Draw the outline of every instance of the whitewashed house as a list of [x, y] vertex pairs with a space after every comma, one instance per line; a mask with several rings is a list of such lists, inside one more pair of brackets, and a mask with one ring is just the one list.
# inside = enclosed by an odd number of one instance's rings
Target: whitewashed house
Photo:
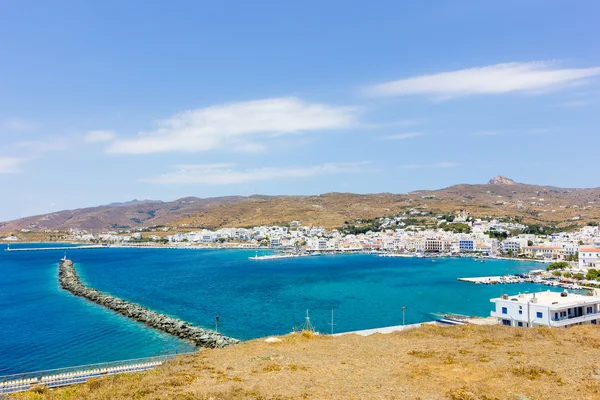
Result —
[[598, 269], [600, 268], [600, 248], [587, 248], [583, 247], [579, 249], [578, 257], [579, 261], [579, 269], [587, 269], [591, 268]]
[[526, 327], [542, 326], [553, 327], [562, 327], [579, 324], [597, 324], [600, 319], [600, 296], [587, 296], [565, 292], [554, 292], [550, 291], [526, 294], [520, 294], [513, 296], [505, 295], [490, 300], [495, 306], [495, 310], [491, 312], [491, 317], [497, 317], [501, 324], [509, 326]]

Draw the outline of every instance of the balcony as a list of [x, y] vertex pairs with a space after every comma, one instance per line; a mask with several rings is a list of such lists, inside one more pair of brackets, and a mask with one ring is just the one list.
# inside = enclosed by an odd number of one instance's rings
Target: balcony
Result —
[[555, 327], [561, 327], [573, 324], [592, 321], [593, 320], [600, 319], [600, 312], [595, 312], [597, 313], [592, 313], [588, 314], [578, 317], [571, 317], [559, 319], [552, 319], [550, 322], [550, 326]]

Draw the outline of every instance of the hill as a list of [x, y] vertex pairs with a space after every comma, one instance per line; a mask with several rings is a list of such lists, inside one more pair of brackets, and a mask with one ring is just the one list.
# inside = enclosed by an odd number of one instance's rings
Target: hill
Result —
[[332, 193], [316, 196], [293, 196], [255, 199], [250, 202], [242, 202], [220, 205], [204, 210], [193, 216], [180, 219], [174, 223], [181, 226], [216, 228], [221, 227], [250, 226], [268, 224], [288, 223], [293, 220], [298, 220], [307, 225], [319, 225], [329, 228], [336, 228], [341, 226], [347, 221], [376, 218], [414, 209], [439, 213], [453, 213], [463, 209], [475, 217], [510, 217], [528, 224], [563, 227], [581, 225], [600, 219], [600, 188], [590, 189], [570, 189], [517, 183], [499, 175], [487, 184], [470, 185], [466, 184], [455, 185], [444, 189], [415, 191], [407, 194], [370, 194]]
[[439, 399], [453, 400], [533, 399], [599, 399], [600, 392], [600, 329], [591, 325], [562, 329], [539, 328], [522, 329], [499, 326], [471, 326], [443, 327], [432, 326], [384, 335], [380, 334], [367, 337], [352, 335], [337, 337], [294, 334], [282, 337], [282, 342], [271, 344], [256, 340], [218, 350], [204, 350], [197, 354], [179, 357], [152, 371], [139, 374], [114, 376], [93, 381], [83, 385], [50, 391], [42, 389], [14, 396], [23, 399], [202, 399], [225, 400], [258, 399]]
[[451, 213], [461, 210], [468, 211], [473, 217], [511, 217], [526, 224], [551, 225], [564, 228], [578, 226], [600, 219], [600, 188], [590, 189], [569, 189], [519, 183], [502, 176], [497, 176], [487, 184], [461, 184], [438, 190], [421, 190], [403, 194], [380, 193], [374, 194], [330, 193], [314, 196], [239, 196], [208, 198], [189, 197], [170, 202], [144, 200], [68, 211], [64, 211], [0, 223], [0, 232], [14, 232], [24, 229], [39, 231], [46, 229], [65, 230], [76, 228], [92, 231], [165, 225], [192, 228], [244, 227], [273, 224], [286, 224], [295, 219], [306, 225], [319, 225], [328, 228], [336, 228], [356, 219], [370, 219], [394, 214], [412, 209], [437, 213]]
[[[6, 222], [0, 222], [0, 232], [16, 232], [22, 229], [26, 229], [34, 231], [53, 230], [65, 231], [72, 228], [93, 231], [116, 229], [123, 229], [147, 226], [167, 225], [178, 219], [188, 217], [206, 209], [220, 205], [236, 203], [237, 202], [252, 201], [255, 197], [232, 196], [228, 197], [205, 198], [188, 197], [169, 202], [148, 200], [140, 201], [136, 200], [124, 203], [116, 203], [95, 207], [61, 211], [42, 215], [28, 217]], [[257, 196], [257, 198], [264, 198], [264, 196]]]

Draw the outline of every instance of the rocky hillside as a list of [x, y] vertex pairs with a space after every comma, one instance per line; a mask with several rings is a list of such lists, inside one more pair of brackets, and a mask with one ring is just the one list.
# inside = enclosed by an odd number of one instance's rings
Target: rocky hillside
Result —
[[15, 232], [25, 229], [36, 231], [42, 231], [47, 229], [64, 231], [74, 228], [92, 231], [163, 225], [170, 224], [179, 219], [192, 216], [204, 210], [221, 205], [250, 201], [257, 199], [264, 199], [264, 196], [252, 196], [248, 197], [236, 196], [227, 197], [207, 198], [188, 197], [169, 202], [148, 200], [140, 201], [136, 200], [125, 203], [116, 203], [95, 207], [61, 211], [47, 214], [23, 218], [6, 222], [0, 222], [0, 232]]
[[25, 218], [0, 224], [0, 233], [16, 232], [21, 229], [30, 229], [38, 231], [46, 229], [67, 230], [72, 227], [94, 231], [145, 226], [168, 225], [189, 228], [199, 228], [240, 227], [267, 224], [284, 224], [296, 219], [307, 225], [319, 225], [329, 228], [340, 227], [348, 220], [375, 218], [413, 209], [444, 213], [466, 210], [473, 216], [515, 217], [528, 224], [551, 225], [562, 227], [581, 225], [600, 220], [600, 188], [590, 189], [569, 189], [518, 183], [504, 176], [497, 176], [487, 184], [470, 185], [466, 184], [455, 185], [444, 189], [415, 191], [407, 194], [369, 194], [331, 193], [314, 196], [262, 196], [206, 198], [188, 197], [171, 202], [147, 201], [118, 204], [60, 212]]

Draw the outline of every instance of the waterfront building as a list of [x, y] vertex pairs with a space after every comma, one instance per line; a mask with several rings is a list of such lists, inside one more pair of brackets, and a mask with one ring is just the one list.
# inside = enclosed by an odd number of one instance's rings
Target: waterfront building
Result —
[[533, 258], [545, 259], [560, 260], [564, 259], [565, 252], [563, 248], [559, 246], [524, 246], [524, 252], [525, 256]]
[[551, 327], [562, 327], [581, 324], [597, 324], [600, 319], [600, 296], [587, 296], [565, 292], [560, 293], [548, 291], [544, 292], [525, 294], [519, 294], [514, 296], [504, 295], [502, 297], [489, 299], [495, 306], [495, 311], [490, 312], [492, 317], [497, 317], [502, 325], [524, 327], [546, 326]]
[[591, 268], [596, 269], [600, 269], [600, 248], [587, 248], [583, 247], [579, 249], [578, 257], [579, 261], [579, 267], [583, 269], [587, 269]]
[[459, 242], [459, 249], [461, 253], [468, 252], [474, 252], [475, 250], [476, 243], [475, 239], [460, 239]]
[[515, 238], [513, 239], [507, 239], [503, 241], [501, 245], [502, 251], [505, 254], [512, 250], [512, 253], [516, 255], [520, 252], [522, 248], [526, 247], [527, 241], [528, 240], [523, 239]]

